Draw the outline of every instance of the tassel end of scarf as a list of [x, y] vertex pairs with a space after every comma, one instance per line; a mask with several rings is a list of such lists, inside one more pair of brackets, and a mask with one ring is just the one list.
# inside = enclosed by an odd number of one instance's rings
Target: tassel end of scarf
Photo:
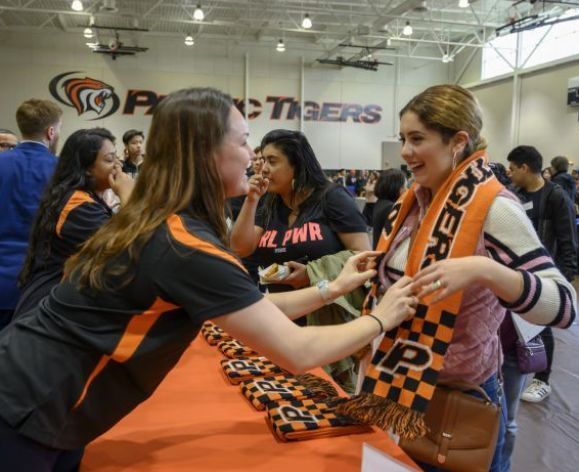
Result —
[[307, 388], [318, 397], [321, 398], [336, 397], [339, 395], [337, 391], [332, 384], [328, 381], [312, 374], [307, 373], [305, 374], [297, 375], [296, 378], [301, 384]]
[[402, 406], [395, 402], [376, 395], [366, 393], [356, 396], [341, 404], [337, 408], [337, 413], [341, 415], [348, 416], [366, 424], [373, 424], [384, 430], [390, 430], [395, 434], [404, 439], [412, 440], [423, 436], [427, 433], [427, 429], [424, 419], [424, 413], [415, 411], [409, 408]]

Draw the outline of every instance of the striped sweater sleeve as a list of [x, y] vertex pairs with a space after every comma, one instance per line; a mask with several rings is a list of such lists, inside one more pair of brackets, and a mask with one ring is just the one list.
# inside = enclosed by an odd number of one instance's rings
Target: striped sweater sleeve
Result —
[[520, 203], [504, 196], [498, 196], [492, 204], [484, 224], [485, 247], [492, 259], [522, 273], [524, 282], [523, 294], [513, 303], [500, 302], [507, 308], [532, 323], [563, 328], [569, 327], [575, 319], [577, 306], [577, 296], [573, 287], [556, 267], [551, 257], [541, 243], [530, 221]]

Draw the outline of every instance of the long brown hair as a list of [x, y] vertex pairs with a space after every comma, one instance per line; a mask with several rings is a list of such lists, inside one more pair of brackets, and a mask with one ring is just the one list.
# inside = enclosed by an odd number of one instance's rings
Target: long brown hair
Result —
[[[99, 289], [112, 289], [111, 285], [107, 283], [107, 276], [127, 276], [122, 283], [130, 282], [129, 266], [136, 264], [141, 249], [155, 231], [171, 214], [182, 212], [204, 221], [210, 225], [222, 241], [226, 241], [225, 204], [225, 190], [215, 163], [214, 156], [228, 129], [230, 109], [234, 105], [230, 96], [212, 88], [191, 88], [174, 92], [163, 99], [154, 110], [146, 151], [146, 158], [130, 198], [126, 205], [87, 242], [80, 251], [67, 262], [65, 269], [65, 277], [69, 277], [73, 272], [78, 275], [79, 285]], [[128, 251], [129, 264], [109, 263], [124, 251]]]
[[458, 131], [466, 131], [469, 136], [469, 142], [461, 156], [461, 160], [467, 157], [476, 151], [486, 149], [487, 145], [486, 141], [480, 134], [483, 123], [482, 118], [482, 112], [475, 96], [468, 90], [456, 85], [443, 84], [430, 87], [411, 99], [400, 112], [400, 118], [409, 111], [416, 114], [421, 122], [426, 128], [439, 132], [446, 144]]

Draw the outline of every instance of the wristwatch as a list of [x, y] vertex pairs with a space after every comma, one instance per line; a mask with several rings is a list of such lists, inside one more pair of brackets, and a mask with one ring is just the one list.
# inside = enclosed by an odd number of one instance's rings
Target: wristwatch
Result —
[[331, 295], [330, 293], [329, 282], [327, 279], [323, 279], [318, 281], [316, 285], [319, 290], [320, 294], [326, 305], [333, 303], [334, 299]]

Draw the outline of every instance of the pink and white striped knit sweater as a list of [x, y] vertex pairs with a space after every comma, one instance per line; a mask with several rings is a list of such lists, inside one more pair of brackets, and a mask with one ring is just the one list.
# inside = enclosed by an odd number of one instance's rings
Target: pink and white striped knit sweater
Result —
[[[539, 240], [533, 227], [520, 203], [508, 191], [504, 191], [493, 201], [484, 224], [476, 255], [484, 255], [523, 274], [524, 289], [520, 299], [510, 304], [500, 300], [489, 290], [481, 286], [472, 286], [465, 290], [460, 311], [456, 321], [453, 340], [448, 349], [439, 381], [448, 383], [459, 381], [480, 384], [498, 370], [500, 352], [497, 332], [507, 309], [520, 315], [529, 322], [563, 328], [570, 326], [576, 315], [577, 296], [575, 290], [555, 266], [553, 261]], [[394, 241], [390, 252], [391, 256], [387, 263], [387, 275], [393, 282], [402, 276], [407, 260], [411, 233], [415, 226], [421, 221], [430, 200], [430, 192], [419, 186], [416, 190], [417, 206], [411, 211]]]

